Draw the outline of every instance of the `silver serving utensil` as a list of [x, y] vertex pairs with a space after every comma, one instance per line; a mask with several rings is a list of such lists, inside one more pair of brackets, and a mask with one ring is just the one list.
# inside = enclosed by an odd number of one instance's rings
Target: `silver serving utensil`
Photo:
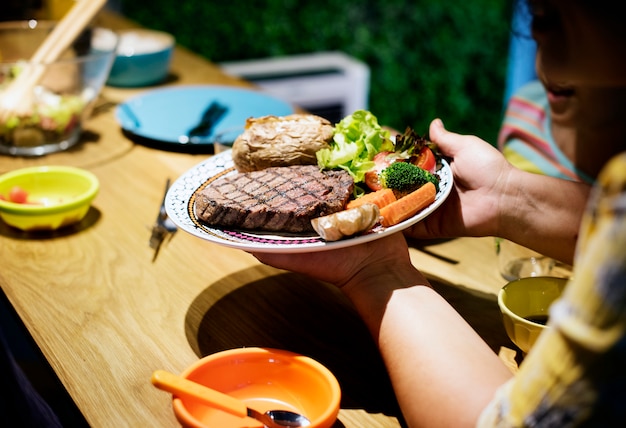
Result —
[[239, 417], [251, 417], [260, 421], [268, 428], [296, 427], [305, 427], [310, 425], [310, 421], [304, 416], [294, 412], [281, 410], [272, 410], [262, 413], [248, 407], [241, 401], [235, 398], [182, 377], [163, 370], [158, 370], [153, 373], [151, 380], [154, 386], [164, 391], [177, 395], [187, 396], [205, 403], [211, 406]]

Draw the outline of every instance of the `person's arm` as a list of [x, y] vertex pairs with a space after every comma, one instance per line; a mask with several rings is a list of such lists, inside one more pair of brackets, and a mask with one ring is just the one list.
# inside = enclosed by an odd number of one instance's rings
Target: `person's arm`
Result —
[[306, 274], [339, 286], [354, 305], [375, 339], [385, 362], [404, 416], [410, 426], [449, 427], [473, 426], [482, 410], [493, 397], [496, 389], [511, 377], [511, 373], [499, 358], [454, 309], [432, 289], [424, 276], [411, 265], [407, 245], [400, 233], [386, 238], [350, 248], [299, 255], [279, 254], [254, 254], [260, 261], [278, 267]]
[[[377, 340], [378, 346], [387, 368], [404, 416], [410, 427], [453, 427], [475, 426], [479, 415], [493, 397], [498, 387], [511, 377], [511, 373], [502, 363], [497, 356], [454, 309], [428, 285], [424, 278], [415, 278], [402, 288], [394, 286], [402, 281], [400, 272], [391, 272], [376, 279], [370, 275], [355, 278], [343, 288]], [[407, 278], [416, 274], [407, 273]]]
[[533, 249], [544, 255], [572, 264], [582, 218], [591, 188], [589, 185], [525, 172], [516, 169], [512, 169], [500, 198], [498, 228], [496, 235]]
[[580, 222], [590, 190], [590, 185], [525, 172], [513, 167], [495, 147], [477, 137], [460, 135], [446, 131], [440, 120], [435, 119], [430, 126], [430, 138], [449, 159], [454, 178], [454, 190], [445, 203], [426, 219], [406, 231], [407, 236], [426, 239], [431, 238], [469, 236], [499, 236], [534, 249], [543, 254], [568, 263], [572, 262]]

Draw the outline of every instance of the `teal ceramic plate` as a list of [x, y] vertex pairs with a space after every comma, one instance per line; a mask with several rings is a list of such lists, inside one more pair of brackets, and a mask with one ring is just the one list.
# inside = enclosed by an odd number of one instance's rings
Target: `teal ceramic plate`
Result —
[[[221, 143], [230, 144], [243, 130], [247, 118], [268, 115], [284, 116], [294, 112], [293, 107], [286, 102], [257, 91], [234, 87], [202, 85], [203, 86], [177, 86], [147, 91], [126, 101], [116, 107], [115, 116], [124, 131], [131, 137], [138, 137], [140, 142], [156, 145], [163, 149], [201, 151], [211, 148], [218, 137]], [[184, 137], [201, 119], [203, 113], [213, 101], [228, 107], [228, 111], [215, 126], [211, 134], [192, 143], [186, 142]]]

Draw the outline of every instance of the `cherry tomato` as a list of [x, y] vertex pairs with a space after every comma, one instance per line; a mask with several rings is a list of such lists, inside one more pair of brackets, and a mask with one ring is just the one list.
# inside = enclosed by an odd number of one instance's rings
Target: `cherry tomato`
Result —
[[365, 183], [370, 189], [374, 191], [383, 189], [382, 188], [379, 177], [380, 172], [391, 164], [394, 160], [387, 156], [392, 152], [380, 152], [374, 156], [373, 160], [375, 165], [372, 169], [365, 173], [364, 179]]
[[421, 168], [432, 173], [436, 172], [435, 171], [436, 165], [436, 159], [431, 149], [427, 147], [423, 147], [420, 152], [414, 160], [412, 160], [412, 163]]
[[22, 204], [26, 203], [28, 198], [28, 194], [25, 190], [18, 186], [15, 186], [10, 190], [9, 195], [9, 201]]

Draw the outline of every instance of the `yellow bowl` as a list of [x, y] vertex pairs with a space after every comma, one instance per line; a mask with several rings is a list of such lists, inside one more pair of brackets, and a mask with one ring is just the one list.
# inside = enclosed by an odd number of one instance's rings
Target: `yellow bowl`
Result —
[[[25, 231], [46, 230], [53, 230], [76, 223], [83, 219], [99, 189], [99, 182], [96, 176], [90, 172], [79, 168], [63, 166], [42, 166], [25, 168], [6, 173], [0, 176], [0, 216], [8, 225]], [[11, 202], [11, 192], [16, 189], [24, 190], [28, 198], [26, 203]]]
[[[269, 410], [288, 410], [303, 414], [311, 421], [310, 428], [329, 428], [334, 425], [340, 408], [341, 394], [339, 383], [331, 372], [320, 363], [308, 357], [283, 350], [250, 347], [227, 350], [207, 356], [199, 360], [182, 373], [184, 377], [242, 400], [248, 406], [263, 413]], [[178, 421], [185, 427], [199, 428], [204, 427], [236, 428], [249, 427], [262, 428], [263, 424], [240, 418], [210, 407], [193, 399], [173, 397], [173, 408]]]
[[505, 329], [510, 339], [525, 353], [529, 352], [543, 330], [550, 327], [544, 324], [548, 320], [549, 309], [552, 303], [559, 298], [567, 282], [566, 278], [538, 276], [518, 279], [507, 284], [501, 289], [498, 295], [498, 302], [502, 315]]

